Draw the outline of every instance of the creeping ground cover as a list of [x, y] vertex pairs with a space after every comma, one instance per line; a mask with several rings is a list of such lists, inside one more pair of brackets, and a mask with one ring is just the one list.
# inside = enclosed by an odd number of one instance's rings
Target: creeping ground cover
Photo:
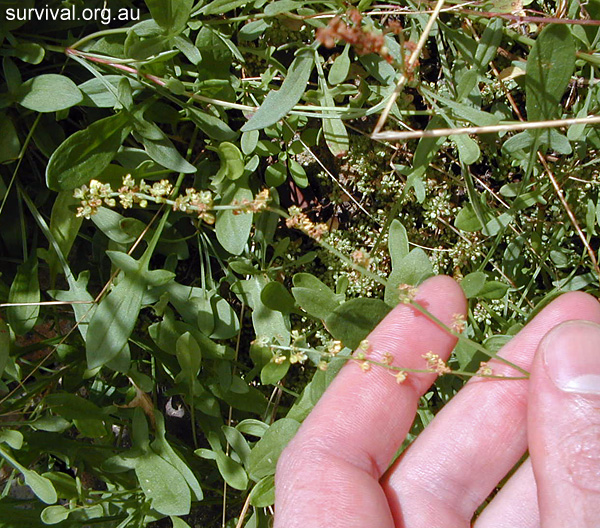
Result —
[[273, 513], [275, 464], [279, 455], [342, 365], [364, 370], [387, 369], [401, 384], [411, 372], [369, 360], [366, 335], [396, 304], [404, 302], [433, 317], [412, 299], [420, 282], [437, 273], [449, 274], [459, 281], [469, 302], [468, 318], [457, 318], [448, 330], [460, 338], [448, 363], [429, 353], [422, 368], [441, 374], [423, 398], [406, 446], [471, 376], [495, 377], [487, 362], [539, 310], [562, 292], [578, 290], [599, 294], [600, 176], [598, 172], [600, 141], [600, 0], [475, 1], [165, 0], [0, 0], [0, 491], [0, 527], [268, 527]]

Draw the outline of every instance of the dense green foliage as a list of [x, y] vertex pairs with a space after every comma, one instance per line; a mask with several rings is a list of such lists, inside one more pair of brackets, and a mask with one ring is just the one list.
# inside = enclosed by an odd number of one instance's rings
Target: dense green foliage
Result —
[[[464, 382], [547, 302], [565, 290], [598, 292], [599, 269], [594, 257], [600, 221], [597, 129], [584, 123], [507, 132], [429, 137], [396, 143], [369, 139], [374, 126], [402, 75], [407, 79], [383, 130], [480, 127], [596, 115], [600, 106], [598, 26], [576, 20], [600, 18], [600, 0], [554, 4], [540, 0], [529, 5], [545, 23], [504, 20], [490, 11], [507, 11], [502, 1], [454, 7], [439, 15], [414, 70], [404, 66], [429, 20], [429, 3], [359, 1], [352, 11], [343, 1], [260, 0], [77, 0], [0, 0], [3, 79], [0, 88], [0, 441], [1, 476], [0, 526], [140, 526], [267, 527], [272, 510], [274, 469], [279, 454], [352, 351], [399, 300], [399, 285], [416, 285], [437, 272], [458, 278], [470, 302], [465, 333], [448, 365], [460, 375], [446, 375], [424, 396], [412, 439]], [[13, 9], [109, 9], [119, 19], [59, 20], [11, 20]], [[554, 16], [573, 20], [570, 24], [551, 23]]]

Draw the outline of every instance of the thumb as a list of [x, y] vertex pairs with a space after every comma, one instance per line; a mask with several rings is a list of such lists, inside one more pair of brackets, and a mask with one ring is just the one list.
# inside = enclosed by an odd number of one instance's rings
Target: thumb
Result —
[[563, 528], [568, 525], [583, 528], [597, 527], [600, 508], [600, 325], [591, 322], [574, 320], [558, 325], [547, 334], [541, 342], [532, 366], [528, 404], [528, 443], [538, 490], [541, 526], [545, 528]]

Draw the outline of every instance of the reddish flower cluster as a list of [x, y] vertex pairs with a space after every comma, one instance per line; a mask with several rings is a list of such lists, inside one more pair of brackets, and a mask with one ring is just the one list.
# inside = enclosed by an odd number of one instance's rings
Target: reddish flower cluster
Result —
[[347, 14], [353, 25], [348, 25], [339, 17], [334, 17], [325, 28], [319, 28], [316, 33], [316, 38], [326, 47], [331, 48], [335, 46], [337, 41], [341, 40], [351, 44], [358, 55], [364, 55], [372, 53], [378, 54], [390, 63], [393, 61], [386, 48], [383, 34], [365, 31], [361, 26], [362, 16], [358, 10], [354, 9], [350, 9]]

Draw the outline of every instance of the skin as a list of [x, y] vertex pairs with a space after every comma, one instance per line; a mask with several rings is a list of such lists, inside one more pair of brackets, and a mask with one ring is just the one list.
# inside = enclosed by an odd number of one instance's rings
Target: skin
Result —
[[[528, 450], [531, 456], [518, 468], [473, 523], [476, 528], [531, 528], [598, 527], [600, 505], [600, 303], [591, 296], [578, 292], [566, 293], [548, 305], [500, 351], [500, 355], [532, 373], [529, 380], [471, 379], [390, 468], [390, 463], [413, 423], [419, 399], [436, 379], [434, 373], [412, 373], [399, 385], [388, 370], [376, 366], [364, 373], [354, 361], [344, 366], [281, 456], [275, 477], [276, 493], [274, 528], [462, 528], [471, 526], [474, 513]], [[430, 351], [447, 360], [457, 340], [409, 305], [397, 306], [369, 336], [369, 358], [380, 362], [387, 351], [394, 356], [393, 365], [408, 368], [427, 368], [422, 355]], [[450, 327], [454, 314], [465, 314], [466, 302], [459, 286], [451, 278], [440, 276], [429, 279], [420, 286], [415, 300]], [[569, 374], [574, 375], [572, 364], [582, 349], [586, 353], [584, 367], [597, 372], [599, 377], [586, 376], [583, 392], [578, 385], [563, 390]], [[494, 374], [519, 375], [514, 369], [500, 362], [489, 361]]]

